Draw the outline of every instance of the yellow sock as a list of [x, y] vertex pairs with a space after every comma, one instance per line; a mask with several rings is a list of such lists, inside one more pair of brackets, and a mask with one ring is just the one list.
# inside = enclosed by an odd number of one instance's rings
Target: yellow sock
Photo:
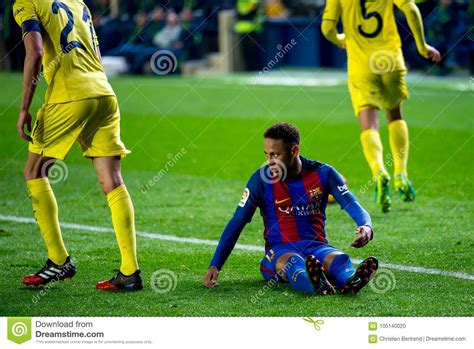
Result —
[[62, 237], [58, 217], [58, 206], [54, 194], [47, 178], [40, 178], [26, 181], [35, 217], [43, 239], [47, 247], [48, 253], [48, 258], [56, 264], [64, 264], [68, 255]]
[[389, 135], [391, 151], [394, 159], [394, 171], [395, 175], [400, 173], [407, 176], [407, 164], [409, 149], [409, 137], [407, 125], [404, 120], [397, 120], [389, 123]]
[[111, 191], [107, 196], [107, 200], [111, 211], [112, 221], [121, 254], [121, 264], [120, 271], [125, 275], [132, 275], [138, 268], [136, 249], [136, 240], [134, 218], [134, 208], [125, 185], [123, 184]]
[[368, 129], [361, 132], [361, 141], [364, 154], [369, 165], [371, 169], [373, 176], [376, 176], [379, 171], [386, 172], [385, 167], [383, 161], [383, 148], [379, 133], [377, 130], [372, 129]]

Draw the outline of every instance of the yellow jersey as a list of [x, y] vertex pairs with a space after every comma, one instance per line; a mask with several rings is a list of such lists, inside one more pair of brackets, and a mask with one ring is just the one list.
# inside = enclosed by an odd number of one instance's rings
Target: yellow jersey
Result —
[[414, 0], [327, 0], [323, 16], [323, 21], [342, 21], [348, 58], [348, 70], [349, 76], [356, 76], [375, 73], [406, 70], [405, 64], [401, 48], [401, 42], [395, 21], [393, 4], [400, 8], [406, 3]]
[[43, 42], [43, 70], [39, 78], [44, 77], [48, 85], [44, 104], [55, 104], [103, 96], [115, 96], [114, 92], [108, 81], [102, 66], [100, 56], [97, 38], [93, 27], [91, 13], [82, 0], [16, 0], [13, 9], [16, 22], [22, 27], [23, 37], [33, 31], [41, 32]]

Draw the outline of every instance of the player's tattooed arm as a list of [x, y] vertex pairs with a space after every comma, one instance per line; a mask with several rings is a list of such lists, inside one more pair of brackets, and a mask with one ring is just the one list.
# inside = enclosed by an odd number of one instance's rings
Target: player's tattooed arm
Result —
[[26, 53], [24, 65], [23, 87], [21, 105], [20, 111], [17, 124], [17, 129], [20, 136], [27, 141], [32, 141], [31, 137], [26, 133], [25, 128], [26, 126], [28, 132], [31, 132], [31, 124], [32, 118], [29, 110], [32, 102], [41, 68], [43, 53], [43, 46], [41, 33], [34, 31], [27, 33], [24, 37], [24, 42]]

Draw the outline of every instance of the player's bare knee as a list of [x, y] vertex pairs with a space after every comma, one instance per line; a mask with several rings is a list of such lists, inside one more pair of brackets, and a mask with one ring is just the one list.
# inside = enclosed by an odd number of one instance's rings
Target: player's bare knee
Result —
[[99, 178], [99, 182], [102, 190], [106, 195], [112, 191], [116, 188], [123, 184], [123, 181], [119, 173], [118, 175], [114, 175], [106, 178]]
[[285, 280], [287, 281], [286, 272], [288, 268], [289, 263], [292, 263], [292, 258], [302, 258], [301, 256], [295, 253], [291, 252], [281, 255], [277, 260], [275, 266], [277, 274]]
[[368, 108], [370, 109], [365, 109], [360, 111], [359, 114], [359, 120], [361, 127], [362, 131], [364, 131], [368, 129], [371, 129], [378, 130], [379, 126], [378, 117], [378, 110], [374, 108]]
[[340, 255], [345, 255], [349, 258], [350, 257], [343, 252], [341, 251], [335, 251], [330, 253], [324, 258], [323, 262], [323, 266], [326, 271], [329, 271], [331, 265], [335, 258]]
[[23, 176], [26, 181], [34, 179], [42, 178], [43, 177], [47, 177], [49, 170], [54, 163], [52, 159], [48, 159], [43, 157], [36, 157], [30, 156], [24, 166], [23, 171]]
[[32, 166], [32, 165], [27, 162], [25, 165], [23, 170], [23, 174], [25, 181], [26, 181], [38, 178], [37, 177], [37, 173]]
[[399, 108], [396, 108], [388, 110], [387, 109], [386, 116], [388, 123], [390, 123], [398, 120], [402, 120], [403, 118], [402, 119], [401, 109]]

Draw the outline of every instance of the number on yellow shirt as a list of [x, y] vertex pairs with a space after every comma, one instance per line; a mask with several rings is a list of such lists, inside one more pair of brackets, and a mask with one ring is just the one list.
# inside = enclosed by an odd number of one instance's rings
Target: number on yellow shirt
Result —
[[381, 16], [380, 13], [379, 13], [375, 11], [371, 12], [367, 12], [366, 4], [366, 0], [360, 0], [360, 4], [363, 18], [366, 20], [370, 20], [371, 18], [375, 18], [377, 21], [377, 25], [376, 29], [372, 32], [368, 33], [363, 30], [361, 25], [358, 26], [358, 30], [361, 35], [367, 38], [373, 38], [377, 36], [381, 31], [383, 26], [383, 21]]
[[83, 44], [79, 42], [74, 40], [68, 43], [67, 37], [72, 30], [74, 25], [74, 18], [72, 12], [67, 5], [59, 1], [55, 0], [52, 5], [52, 10], [53, 14], [59, 14], [59, 10], [62, 9], [66, 12], [68, 20], [66, 25], [61, 32], [60, 39], [60, 43], [62, 50], [62, 52], [66, 54], [70, 52], [73, 48], [80, 48], [86, 50]]

